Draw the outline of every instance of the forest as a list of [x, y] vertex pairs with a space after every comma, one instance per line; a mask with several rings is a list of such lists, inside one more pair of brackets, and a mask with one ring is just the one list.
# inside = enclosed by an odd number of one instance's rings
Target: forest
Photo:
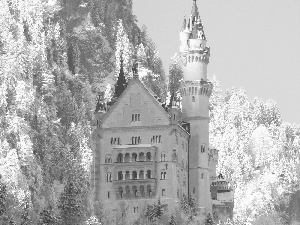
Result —
[[[178, 54], [173, 55], [169, 71], [169, 80], [168, 84], [161, 59], [154, 43], [148, 34], [146, 26], [141, 27], [137, 25], [137, 18], [132, 12], [132, 0], [0, 0], [0, 162], [0, 225], [55, 224], [110, 224], [109, 213], [104, 211], [101, 202], [92, 203], [91, 176], [92, 152], [90, 141], [93, 125], [94, 113], [98, 98], [102, 95], [108, 102], [113, 97], [115, 84], [122, 64], [126, 80], [132, 77], [132, 64], [138, 61], [140, 77], [143, 83], [163, 100], [167, 100], [172, 92], [180, 98], [178, 90], [182, 76]], [[235, 191], [234, 221], [230, 221], [226, 224], [298, 224], [300, 220], [300, 194], [299, 190], [300, 170], [300, 125], [290, 124], [282, 121], [280, 113], [274, 101], [251, 100], [247, 98], [245, 90], [232, 88], [223, 93], [216, 77], [210, 79], [214, 86], [214, 90], [210, 100], [210, 143], [219, 150], [218, 172], [222, 173], [230, 182]], [[181, 211], [171, 215], [160, 201], [144, 210], [136, 224], [198, 224], [194, 201], [188, 198], [182, 200]], [[213, 224], [212, 219], [208, 219], [205, 224]], [[218, 218], [213, 218], [216, 225]]]

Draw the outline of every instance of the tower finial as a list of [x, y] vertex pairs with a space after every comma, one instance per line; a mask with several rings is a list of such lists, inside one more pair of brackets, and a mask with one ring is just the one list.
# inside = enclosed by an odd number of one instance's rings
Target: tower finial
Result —
[[191, 13], [192, 17], [198, 17], [199, 13], [198, 14], [197, 0], [193, 0], [194, 3], [192, 8], [192, 12]]

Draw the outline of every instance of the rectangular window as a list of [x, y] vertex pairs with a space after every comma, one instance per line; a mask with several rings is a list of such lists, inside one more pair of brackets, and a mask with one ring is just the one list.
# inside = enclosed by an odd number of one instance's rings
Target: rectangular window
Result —
[[165, 189], [162, 189], [162, 196], [165, 196]]
[[162, 143], [162, 136], [160, 135], [154, 135], [151, 139], [151, 144], [154, 143]]
[[141, 118], [140, 114], [132, 114], [132, 122], [139, 121], [141, 120]]
[[162, 171], [161, 174], [161, 180], [165, 180], [166, 178], [166, 172]]
[[121, 139], [118, 137], [112, 137], [110, 141], [110, 144], [113, 145], [121, 145]]
[[132, 137], [131, 139], [132, 145], [136, 145], [141, 144], [141, 137], [140, 136], [138, 137]]
[[110, 198], [110, 192], [108, 190], [108, 198]]

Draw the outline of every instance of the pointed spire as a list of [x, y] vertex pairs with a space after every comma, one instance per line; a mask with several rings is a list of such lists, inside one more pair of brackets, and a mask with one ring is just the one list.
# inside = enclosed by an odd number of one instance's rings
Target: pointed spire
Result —
[[199, 13], [196, 1], [198, 0], [193, 0], [194, 3], [192, 9], [191, 14], [194, 20], [195, 16], [197, 18], [199, 15]]
[[133, 73], [133, 79], [139, 79], [138, 68], [138, 62], [134, 62], [132, 69]]
[[103, 93], [100, 93], [98, 99], [96, 106], [95, 113], [100, 112], [106, 112], [107, 108], [105, 102], [103, 100]]
[[116, 81], [115, 89], [114, 98], [118, 98], [122, 93], [125, 89], [127, 85], [127, 84], [124, 72], [123, 65], [123, 58], [121, 53], [120, 65], [121, 63], [120, 68], [120, 70], [117, 82]]
[[185, 30], [187, 25], [186, 20], [186, 16], [184, 16], [183, 24], [182, 29], [183, 32]]

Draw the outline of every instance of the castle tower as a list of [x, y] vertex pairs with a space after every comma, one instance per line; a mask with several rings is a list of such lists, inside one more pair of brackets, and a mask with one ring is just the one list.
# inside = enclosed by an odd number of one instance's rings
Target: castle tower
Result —
[[209, 157], [209, 100], [212, 90], [212, 84], [207, 81], [207, 66], [209, 62], [210, 52], [210, 48], [206, 46], [206, 38], [204, 32], [197, 5], [195, 0], [194, 1], [191, 14], [189, 18], [184, 20], [183, 27], [180, 33], [180, 51], [184, 76], [184, 80], [181, 85], [180, 92], [181, 90], [182, 101], [183, 121], [190, 124], [189, 158], [189, 192], [196, 199], [201, 215], [211, 212], [211, 197], [210, 190]]

